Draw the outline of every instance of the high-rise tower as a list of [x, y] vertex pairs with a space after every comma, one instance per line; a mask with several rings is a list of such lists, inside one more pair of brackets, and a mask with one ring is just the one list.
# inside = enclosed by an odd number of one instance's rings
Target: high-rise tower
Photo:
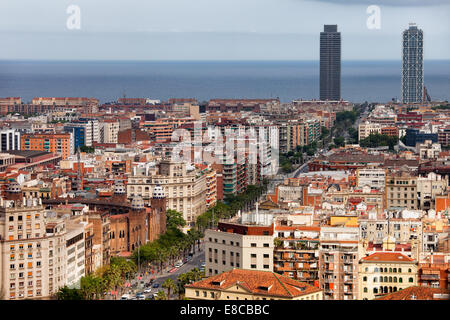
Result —
[[336, 101], [341, 99], [341, 34], [337, 30], [337, 25], [324, 25], [324, 32], [320, 32], [320, 100], [331, 100]]
[[423, 52], [423, 31], [418, 28], [416, 24], [411, 23], [408, 29], [403, 32], [402, 71], [402, 103], [409, 103], [422, 102], [424, 97], [424, 75]]

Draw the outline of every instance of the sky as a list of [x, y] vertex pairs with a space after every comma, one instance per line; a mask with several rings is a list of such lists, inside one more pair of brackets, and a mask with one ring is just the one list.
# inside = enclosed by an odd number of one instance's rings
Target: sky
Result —
[[[401, 33], [413, 21], [424, 31], [425, 45], [425, 59], [450, 59], [450, 0], [38, 0], [0, 0], [0, 38], [1, 42], [0, 59], [65, 60], [319, 60], [319, 36], [324, 24], [337, 24], [342, 36], [342, 60], [401, 60]], [[377, 5], [380, 9], [380, 29], [367, 28], [367, 21], [371, 15], [367, 10], [370, 5]], [[74, 19], [74, 11], [67, 10], [75, 5], [79, 10], [79, 19]], [[67, 27], [68, 19], [74, 26], [78, 20], [80, 29]]]

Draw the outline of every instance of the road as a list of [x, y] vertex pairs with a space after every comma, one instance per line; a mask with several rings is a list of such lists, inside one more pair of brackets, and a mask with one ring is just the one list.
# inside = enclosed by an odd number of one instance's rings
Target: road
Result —
[[201, 251], [198, 251], [196, 247], [196, 253], [191, 260], [187, 262], [179, 268], [174, 272], [170, 273], [169, 272], [165, 272], [162, 274], [156, 277], [154, 283], [157, 283], [161, 285], [169, 278], [170, 278], [176, 282], [177, 278], [180, 274], [185, 273], [195, 268], [200, 268], [201, 264], [205, 261], [204, 246], [203, 242], [200, 246]]
[[[171, 266], [163, 271], [163, 272], [152, 275], [144, 275], [142, 281], [147, 284], [152, 278], [154, 280], [152, 284], [150, 293], [145, 293], [146, 298], [153, 294], [156, 295], [159, 290], [163, 290], [167, 295], [167, 289], [162, 288], [162, 284], [170, 277], [176, 284], [177, 278], [180, 274], [185, 273], [195, 268], [200, 268], [201, 264], [205, 261], [204, 246], [202, 242], [199, 251], [196, 246], [196, 251], [191, 260], [187, 262], [173, 272], [171, 273], [168, 271], [174, 268]], [[129, 294], [133, 297], [139, 292], [143, 292], [145, 288], [143, 284], [138, 282], [135, 278], [131, 282], [130, 280], [131, 285], [130, 289], [125, 292]], [[111, 301], [112, 297], [111, 296], [107, 296], [106, 299]], [[157, 288], [153, 288], [154, 283], [160, 286]], [[116, 297], [119, 299], [121, 297]]]

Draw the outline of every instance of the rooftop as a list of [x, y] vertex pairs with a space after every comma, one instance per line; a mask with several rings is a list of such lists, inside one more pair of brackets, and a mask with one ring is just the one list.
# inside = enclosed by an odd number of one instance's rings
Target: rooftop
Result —
[[186, 287], [208, 289], [225, 290], [235, 285], [239, 285], [253, 294], [282, 297], [287, 298], [292, 298], [321, 291], [320, 289], [302, 282], [297, 281], [273, 272], [265, 271], [248, 270], [238, 269], [235, 269], [205, 279], [186, 286]]

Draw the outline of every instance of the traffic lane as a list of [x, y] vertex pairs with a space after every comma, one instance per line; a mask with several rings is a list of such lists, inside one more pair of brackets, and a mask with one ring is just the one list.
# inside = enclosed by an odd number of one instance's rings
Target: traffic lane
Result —
[[204, 262], [204, 251], [202, 251], [202, 253], [195, 258], [194, 258], [190, 261], [186, 263], [175, 271], [175, 272], [163, 275], [155, 279], [155, 283], [159, 283], [160, 285], [169, 278], [175, 281], [176, 281], [179, 275], [187, 272], [195, 268], [200, 268], [201, 263]]

